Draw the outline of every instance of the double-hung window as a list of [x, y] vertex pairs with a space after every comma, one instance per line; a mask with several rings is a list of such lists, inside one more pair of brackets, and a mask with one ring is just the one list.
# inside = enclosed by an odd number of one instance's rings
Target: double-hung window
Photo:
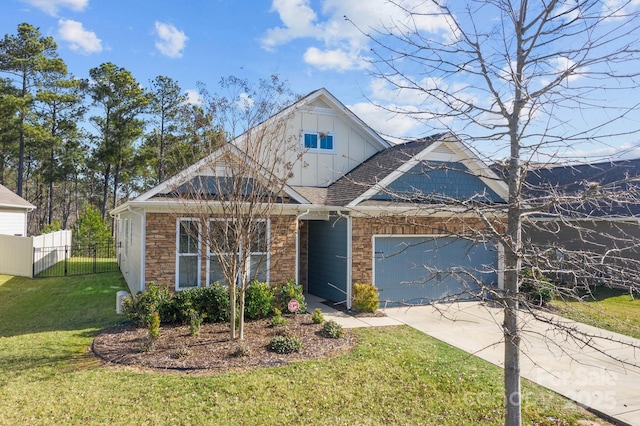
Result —
[[201, 267], [200, 254], [200, 223], [197, 219], [183, 218], [177, 220], [177, 248], [176, 271], [176, 290], [199, 287], [200, 285], [200, 271]]
[[[246, 256], [246, 271], [249, 280], [268, 281], [269, 229], [269, 222], [265, 220], [258, 220], [249, 226], [247, 235], [242, 236], [238, 235], [237, 223], [229, 219], [210, 219], [209, 224], [208, 270], [207, 285], [216, 282], [226, 286], [228, 282], [224, 270], [231, 271], [234, 260], [237, 267], [242, 264], [241, 260]], [[241, 270], [237, 270], [239, 275]]]
[[334, 149], [334, 137], [332, 134], [321, 132], [303, 132], [303, 145], [305, 149], [312, 150], [316, 150], [322, 152], [332, 152]]

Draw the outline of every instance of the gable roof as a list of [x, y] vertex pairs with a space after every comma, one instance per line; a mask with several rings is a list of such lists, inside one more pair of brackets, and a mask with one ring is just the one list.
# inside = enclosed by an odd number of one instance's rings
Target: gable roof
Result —
[[28, 211], [34, 210], [36, 207], [4, 186], [0, 184], [0, 207], [24, 209]]
[[[449, 133], [443, 133], [391, 146], [374, 155], [347, 174], [326, 188], [306, 187], [298, 187], [292, 188], [314, 203], [322, 205], [355, 207], [372, 199], [377, 194], [383, 192], [396, 182], [408, 174], [412, 167], [426, 162], [437, 163], [441, 162], [449, 164], [448, 168], [454, 169], [453, 163], [459, 164], [466, 168], [485, 184], [496, 200], [505, 201], [508, 194], [506, 184], [491, 170], [472, 153], [468, 149], [459, 139]], [[369, 204], [377, 204], [374, 200]], [[390, 194], [397, 191], [390, 190]]]
[[[352, 112], [326, 89], [320, 88], [303, 97], [290, 106], [284, 109], [257, 126], [268, 126], [270, 122], [280, 119], [296, 109], [305, 110], [313, 110], [321, 105], [332, 109], [343, 114], [343, 116], [361, 131], [381, 149], [386, 149], [392, 145], [379, 135], [363, 121]], [[219, 148], [212, 153], [175, 175], [137, 197], [134, 201], [144, 201], [172, 190], [176, 187], [192, 179], [202, 173], [202, 169], [214, 163], [227, 152], [236, 153], [239, 158], [243, 157], [237, 145], [243, 142], [245, 134], [242, 134], [224, 146]], [[310, 203], [301, 192], [297, 192], [286, 186], [285, 193], [294, 200], [301, 203]]]
[[[572, 209], [593, 217], [616, 216], [623, 217], [640, 216], [640, 204], [636, 198], [640, 189], [640, 159], [635, 159], [575, 165], [561, 165], [533, 170], [528, 172], [526, 178], [526, 190], [528, 196], [539, 199], [556, 194], [573, 200]], [[616, 200], [607, 199], [607, 194], [615, 195]], [[622, 198], [617, 195], [623, 194]]]

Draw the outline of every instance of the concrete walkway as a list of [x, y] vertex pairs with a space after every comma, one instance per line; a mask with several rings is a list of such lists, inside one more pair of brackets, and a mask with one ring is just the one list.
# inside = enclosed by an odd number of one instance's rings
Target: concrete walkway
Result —
[[[521, 365], [521, 376], [552, 390], [588, 408], [615, 423], [640, 426], [640, 367], [634, 366], [640, 364], [640, 340], [627, 337], [550, 315], [548, 319], [560, 322], [561, 326], [587, 333], [590, 338], [589, 346], [577, 339], [523, 313], [520, 322], [523, 326]], [[466, 302], [447, 305], [385, 308], [385, 317], [354, 317], [323, 304], [321, 300], [309, 294], [307, 299], [310, 313], [315, 307], [320, 307], [326, 319], [334, 319], [346, 328], [395, 325], [406, 324], [431, 336], [503, 368], [502, 310], [477, 302]]]

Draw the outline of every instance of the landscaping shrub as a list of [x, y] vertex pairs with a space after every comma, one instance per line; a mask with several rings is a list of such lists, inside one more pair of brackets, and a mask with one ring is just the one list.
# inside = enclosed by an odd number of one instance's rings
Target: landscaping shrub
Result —
[[178, 322], [184, 324], [190, 323], [191, 311], [201, 311], [200, 307], [198, 306], [201, 293], [201, 288], [194, 288], [192, 289], [187, 289], [174, 293], [172, 297], [169, 310], [167, 308], [166, 322]]
[[161, 286], [154, 283], [149, 283], [145, 292], [140, 292], [134, 296], [123, 299], [123, 311], [126, 317], [134, 321], [141, 326], [147, 326], [151, 320], [151, 313], [158, 312], [161, 322], [171, 322], [175, 320], [171, 318], [172, 306], [172, 298], [171, 294], [166, 286]]
[[374, 313], [379, 307], [379, 295], [377, 287], [371, 284], [361, 283], [354, 283], [352, 291], [353, 291], [352, 304], [353, 308], [358, 312]]
[[257, 319], [266, 317], [272, 312], [274, 295], [271, 286], [266, 282], [253, 281], [250, 284], [245, 293], [245, 316], [249, 319]]
[[282, 317], [282, 314], [280, 310], [276, 308], [274, 308], [274, 316], [272, 317], [271, 324], [273, 327], [277, 327], [286, 325], [288, 323], [287, 322], [286, 318]]
[[238, 344], [236, 348], [232, 354], [233, 357], [242, 358], [246, 357], [251, 356], [252, 352], [251, 347], [245, 343], [242, 342]]
[[322, 312], [320, 308], [316, 308], [312, 314], [312, 322], [315, 324], [320, 324], [324, 322], [324, 318]]
[[269, 349], [279, 354], [288, 354], [294, 352], [299, 352], [302, 348], [302, 344], [299, 338], [297, 337], [274, 336], [271, 340], [269, 345]]
[[215, 323], [228, 321], [230, 317], [229, 303], [229, 296], [227, 288], [222, 286], [216, 282], [205, 288], [200, 289], [200, 296], [198, 300], [198, 308], [202, 313], [206, 314], [206, 320]]
[[519, 290], [520, 294], [524, 297], [525, 301], [538, 306], [544, 306], [553, 299], [554, 291], [554, 285], [552, 281], [541, 273], [528, 268], [526, 268], [520, 272], [521, 280]]
[[323, 336], [331, 338], [340, 338], [344, 337], [344, 332], [343, 327], [334, 320], [330, 320], [324, 324], [321, 333]]
[[205, 313], [199, 312], [193, 309], [189, 310], [189, 323], [190, 335], [193, 336], [197, 335], [199, 333], [202, 322], [206, 315]]
[[290, 300], [294, 299], [298, 301], [299, 307], [297, 313], [305, 313], [307, 308], [302, 286], [296, 284], [292, 280], [287, 280], [286, 284], [276, 284], [274, 287], [274, 301], [275, 307], [279, 309], [284, 313], [291, 313], [288, 309], [288, 304]]
[[159, 314], [156, 310], [155, 312], [151, 313], [150, 318], [148, 325], [149, 337], [151, 341], [156, 340], [160, 335], [160, 318]]

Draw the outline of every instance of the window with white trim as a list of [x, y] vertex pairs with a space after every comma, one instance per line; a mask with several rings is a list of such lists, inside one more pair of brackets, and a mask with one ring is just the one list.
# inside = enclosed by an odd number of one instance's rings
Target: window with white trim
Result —
[[228, 256], [237, 256], [238, 261], [242, 256], [247, 255], [247, 271], [249, 280], [268, 281], [269, 245], [269, 220], [257, 220], [247, 243], [237, 239], [235, 225], [231, 219], [210, 219], [209, 224], [209, 233], [210, 243], [208, 248], [207, 285], [217, 282], [223, 285], [227, 285], [227, 280], [224, 274], [222, 264], [226, 261], [232, 260]]
[[324, 132], [303, 132], [302, 139], [303, 147], [309, 150], [325, 152], [332, 152], [334, 149], [334, 137], [332, 134]]
[[201, 267], [200, 252], [200, 222], [196, 219], [184, 218], [177, 221], [176, 279], [176, 290], [191, 288], [195, 288], [200, 286], [200, 271]]

